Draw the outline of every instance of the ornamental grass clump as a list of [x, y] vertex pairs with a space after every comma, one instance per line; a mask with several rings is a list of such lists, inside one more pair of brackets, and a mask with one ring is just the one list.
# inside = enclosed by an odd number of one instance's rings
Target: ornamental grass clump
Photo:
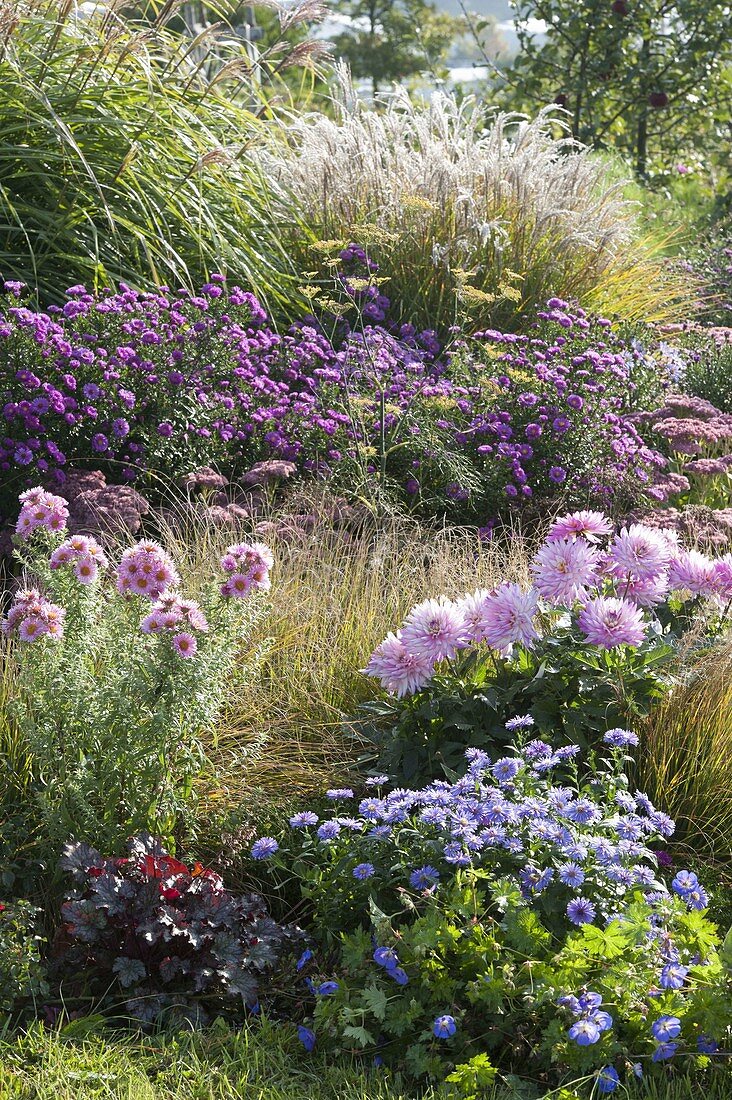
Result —
[[307, 1049], [356, 1050], [420, 1076], [468, 1082], [473, 1072], [512, 1072], [552, 1086], [589, 1079], [602, 1093], [636, 1077], [660, 1075], [660, 1066], [672, 1061], [690, 1071], [728, 1065], [732, 1038], [732, 935], [722, 944], [706, 913], [709, 897], [694, 871], [680, 869], [669, 882], [659, 870], [656, 851], [674, 831], [674, 822], [629, 784], [625, 769], [638, 736], [622, 727], [605, 731], [599, 752], [580, 762], [578, 745], [555, 748], [535, 736], [523, 715], [506, 724], [514, 740], [505, 755], [497, 758], [475, 749], [466, 752], [467, 773], [459, 780], [434, 782], [422, 789], [388, 788], [387, 776], [374, 777], [368, 794], [357, 802], [351, 789], [327, 791], [333, 810], [295, 813], [285, 836], [258, 838], [251, 853], [276, 881], [294, 877], [315, 914], [320, 943], [305, 951], [298, 964], [312, 998], [311, 1018], [302, 1023], [299, 1036]]
[[546, 109], [533, 119], [487, 110], [477, 99], [436, 92], [426, 104], [414, 102], [402, 87], [375, 108], [356, 95], [345, 72], [341, 72], [341, 91], [336, 95], [333, 114], [295, 114], [256, 153], [265, 169], [288, 193], [280, 214], [286, 226], [295, 218], [307, 224], [310, 234], [290, 233], [304, 272], [314, 267], [311, 234], [322, 242], [355, 239], [368, 246], [380, 263], [400, 319], [444, 332], [464, 313], [473, 327], [489, 323], [513, 330], [553, 293], [632, 319], [657, 319], [676, 315], [680, 304], [693, 301], [689, 274], [666, 269], [648, 242], [639, 241], [634, 211], [622, 195], [622, 185], [610, 179], [605, 163], [570, 138], [561, 111]]
[[37, 836], [46, 859], [68, 838], [93, 839], [112, 848], [136, 830], [148, 827], [169, 838], [184, 828], [202, 776], [211, 770], [204, 748], [233, 689], [246, 672], [241, 656], [249, 634], [264, 610], [255, 594], [268, 590], [272, 554], [262, 543], [231, 545], [222, 561], [209, 560], [207, 574], [191, 593], [167, 550], [146, 539], [122, 551], [102, 547], [91, 536], [65, 536], [66, 500], [36, 487], [22, 494], [13, 553], [24, 574], [3, 620], [2, 630], [9, 643], [7, 668], [15, 674], [7, 712], [28, 750], [32, 778], [25, 793], [35, 816], [29, 831]]
[[[164, 5], [150, 18], [137, 18], [130, 7], [99, 5], [91, 15], [77, 5], [48, 0], [2, 0], [0, 20], [0, 276], [29, 285], [40, 301], [57, 301], [65, 287], [82, 282], [101, 288], [125, 280], [136, 286], [193, 285], [213, 270], [232, 269], [272, 304], [288, 299], [292, 278], [291, 265], [272, 215], [273, 182], [262, 175], [249, 153], [249, 144], [258, 140], [263, 126], [257, 121], [258, 75], [273, 68], [265, 56], [258, 65], [236, 34], [220, 35], [221, 23], [195, 38], [171, 30], [172, 5]], [[310, 43], [290, 51], [282, 37], [268, 54], [276, 53], [274, 69], [308, 63]], [[311, 4], [305, 19], [323, 15]], [[289, 10], [290, 23], [298, 22], [297, 11]], [[225, 20], [226, 3], [216, 13]]]
[[491, 590], [480, 589], [460, 599], [429, 599], [412, 608], [397, 633], [391, 632], [375, 650], [364, 671], [377, 679], [394, 700], [365, 707], [376, 721], [368, 729], [383, 742], [382, 764], [396, 776], [428, 778], [459, 766], [464, 747], [487, 748], [504, 737], [503, 724], [511, 710], [521, 705], [540, 733], [560, 729], [566, 739], [588, 747], [607, 724], [640, 720], [680, 677], [673, 664], [683, 637], [691, 631], [701, 649], [727, 628], [727, 615], [732, 597], [732, 555], [713, 559], [697, 551], [683, 549], [676, 532], [635, 523], [614, 533], [610, 519], [598, 511], [582, 511], [557, 519], [530, 565], [532, 584], [526, 588], [507, 580]]

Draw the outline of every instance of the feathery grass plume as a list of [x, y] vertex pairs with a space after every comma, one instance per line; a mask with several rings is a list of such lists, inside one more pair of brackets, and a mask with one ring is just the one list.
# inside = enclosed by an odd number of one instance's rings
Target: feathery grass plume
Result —
[[[256, 83], [257, 62], [238, 38], [207, 33], [192, 39], [164, 25], [173, 8], [166, 4], [152, 21], [125, 17], [112, 5], [100, 4], [92, 15], [84, 14], [85, 6], [48, 0], [4, 0], [0, 18], [0, 276], [27, 283], [43, 302], [57, 300], [65, 288], [77, 282], [99, 287], [122, 279], [135, 286], [165, 283], [190, 286], [213, 270], [232, 270], [273, 307], [287, 296], [291, 265], [272, 215], [273, 182], [264, 177], [247, 151], [262, 129], [254, 108], [265, 93]], [[262, 62], [269, 74], [290, 55], [285, 48], [274, 57], [272, 46]]]
[[[341, 238], [345, 230], [362, 245], [378, 233], [379, 241], [370, 246], [389, 280], [389, 294], [405, 320], [427, 327], [447, 327], [465, 315], [473, 323], [510, 327], [553, 294], [595, 302], [623, 317], [675, 315], [680, 305], [688, 307], [693, 294], [678, 274], [668, 273], [652, 245], [637, 238], [635, 205], [623, 197], [623, 182], [611, 180], [608, 164], [570, 138], [562, 113], [549, 107], [533, 119], [486, 110], [475, 98], [438, 93], [426, 105], [414, 103], [400, 86], [375, 109], [358, 99], [343, 67], [332, 118], [323, 113], [292, 115], [287, 126], [256, 154], [266, 171], [286, 188], [290, 200], [280, 209], [283, 220], [303, 219], [317, 237]], [[305, 269], [314, 263], [305, 238], [294, 235], [293, 244]]]
[[642, 748], [636, 759], [635, 778], [638, 784], [667, 813], [677, 821], [678, 839], [690, 845], [701, 855], [706, 854], [729, 864], [732, 826], [732, 643], [727, 638], [699, 659], [688, 653], [685, 660], [685, 682], [674, 690], [665, 704], [650, 716], [643, 732]]

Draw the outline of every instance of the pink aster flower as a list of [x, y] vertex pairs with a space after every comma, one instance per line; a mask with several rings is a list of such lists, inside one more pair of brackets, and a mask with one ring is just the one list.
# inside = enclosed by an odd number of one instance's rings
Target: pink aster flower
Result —
[[585, 540], [577, 538], [556, 538], [547, 542], [540, 548], [531, 565], [535, 586], [540, 595], [549, 602], [555, 604], [571, 604], [586, 597], [588, 588], [596, 586], [598, 578], [598, 551]]
[[481, 636], [490, 646], [498, 650], [504, 650], [518, 642], [529, 648], [538, 636], [533, 624], [533, 620], [538, 608], [538, 592], [532, 588], [525, 592], [516, 583], [504, 583], [486, 599], [483, 613], [480, 623]]
[[590, 510], [582, 510], [556, 519], [549, 530], [546, 540], [554, 540], [582, 536], [591, 542], [597, 542], [599, 538], [610, 533], [611, 529], [611, 522], [602, 512]]
[[413, 608], [406, 618], [400, 634], [401, 641], [409, 652], [417, 656], [424, 656], [433, 664], [441, 660], [453, 658], [459, 649], [463, 648], [467, 642], [468, 638], [463, 617], [458, 605], [440, 596], [440, 599], [427, 599]]
[[362, 670], [365, 674], [379, 679], [383, 688], [399, 698], [417, 692], [430, 681], [433, 671], [433, 665], [427, 656], [410, 653], [404, 645], [399, 634], [390, 632], [373, 653], [366, 668]]
[[156, 543], [149, 541], [141, 541], [124, 552], [117, 571], [117, 587], [121, 594], [139, 594], [155, 600], [170, 588], [177, 587], [180, 583], [180, 578], [170, 557], [164, 549]]
[[172, 640], [172, 645], [174, 650], [178, 656], [184, 659], [189, 659], [195, 656], [197, 649], [197, 643], [195, 637], [191, 634], [187, 632], [182, 632], [175, 635]]
[[221, 594], [225, 597], [243, 598], [253, 590], [269, 591], [271, 584], [269, 575], [274, 559], [271, 549], [263, 543], [256, 542], [251, 544], [243, 543], [229, 546], [220, 561], [221, 568], [229, 577], [220, 587]]
[[85, 585], [92, 583], [98, 575], [99, 569], [97, 560], [91, 554], [85, 553], [78, 556], [73, 566], [74, 574], [80, 582]]
[[633, 603], [626, 599], [613, 597], [599, 596], [589, 601], [580, 612], [578, 618], [578, 625], [589, 643], [608, 649], [624, 644], [637, 646], [644, 640], [646, 627], [641, 610]]
[[40, 487], [35, 487], [20, 494], [19, 498], [21, 507], [16, 527], [16, 533], [23, 538], [28, 538], [36, 529], [45, 528], [55, 533], [65, 529], [69, 513], [66, 499], [45, 491]]
[[623, 528], [619, 534], [615, 536], [609, 549], [609, 560], [625, 575], [640, 580], [652, 579], [667, 568], [671, 557], [671, 552], [667, 541], [654, 529], [641, 524], [634, 524], [627, 528]]
[[37, 617], [32, 616], [22, 620], [18, 628], [18, 635], [23, 642], [29, 643], [37, 640], [47, 633], [47, 628], [45, 623]]
[[715, 587], [714, 562], [707, 556], [695, 550], [685, 551], [681, 550], [672, 559], [669, 566], [669, 576], [670, 586], [673, 591], [687, 591], [694, 595], [708, 595], [714, 593]]
[[143, 618], [140, 628], [143, 633], [148, 634], [159, 634], [163, 629], [161, 621], [156, 613], [153, 612]]

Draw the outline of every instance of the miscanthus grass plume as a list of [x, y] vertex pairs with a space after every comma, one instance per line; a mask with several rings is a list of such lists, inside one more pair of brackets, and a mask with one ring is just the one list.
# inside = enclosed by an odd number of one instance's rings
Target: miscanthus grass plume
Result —
[[[618, 183], [611, 181], [604, 163], [570, 138], [561, 111], [547, 109], [531, 120], [488, 110], [474, 98], [437, 93], [427, 105], [415, 103], [404, 88], [398, 88], [376, 109], [359, 100], [343, 70], [332, 117], [321, 113], [291, 117], [282, 139], [260, 154], [261, 165], [292, 195], [287, 211], [298, 213], [320, 239], [341, 238], [345, 231], [369, 246], [381, 262], [391, 299], [410, 309], [409, 320], [439, 328], [452, 324], [459, 309], [484, 321], [507, 323], [553, 293], [585, 300], [608, 285], [617, 312], [636, 316], [635, 293], [643, 288], [645, 315], [653, 314], [647, 291], [653, 286], [656, 310], [672, 310], [679, 286], [671, 290], [636, 238], [635, 216]], [[626, 272], [628, 285], [623, 288], [616, 277]]]

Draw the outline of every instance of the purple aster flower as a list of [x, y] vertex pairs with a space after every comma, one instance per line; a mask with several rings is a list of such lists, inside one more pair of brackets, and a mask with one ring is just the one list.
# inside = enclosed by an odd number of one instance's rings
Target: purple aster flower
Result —
[[518, 716], [508, 720], [505, 724], [504, 728], [509, 732], [514, 732], [518, 730], [528, 729], [534, 726], [534, 718], [530, 715], [526, 715]]
[[615, 728], [606, 732], [603, 738], [604, 742], [614, 747], [619, 747], [636, 746], [640, 743], [637, 735], [631, 731], [620, 728]]
[[563, 884], [573, 888], [577, 888], [583, 884], [585, 880], [585, 875], [580, 866], [572, 861], [559, 867], [558, 871], [560, 880]]
[[365, 780], [365, 785], [368, 787], [376, 787], [385, 785], [389, 783], [389, 776], [385, 775], [379, 775], [370, 777]]
[[267, 859], [276, 853], [279, 849], [279, 845], [276, 839], [268, 836], [260, 837], [252, 846], [251, 854], [254, 859], [261, 860]]
[[509, 757], [499, 759], [490, 769], [499, 784], [503, 785], [512, 781], [521, 769], [524, 763], [520, 759]]
[[326, 797], [332, 800], [346, 800], [354, 797], [354, 792], [349, 788], [342, 788], [340, 789], [329, 789], [326, 793]]
[[447, 1014], [436, 1017], [432, 1028], [434, 1036], [441, 1039], [446, 1039], [455, 1035], [457, 1029], [457, 1025], [453, 1016]]
[[318, 816], [314, 813], [310, 811], [303, 811], [297, 813], [290, 818], [289, 821], [290, 826], [294, 828], [304, 828], [310, 826], [316, 825], [318, 821]]
[[413, 889], [418, 890], [427, 890], [436, 884], [440, 877], [439, 872], [432, 866], [426, 865], [411, 872], [409, 881]]
[[560, 466], [552, 466], [549, 471], [549, 479], [555, 483], [560, 484], [566, 480], [567, 474], [566, 469]]
[[590, 900], [580, 897], [569, 902], [566, 908], [566, 913], [570, 921], [574, 924], [580, 926], [584, 924], [592, 923], [596, 915], [596, 908]]
[[361, 863], [354, 868], [352, 873], [354, 878], [363, 881], [373, 876], [375, 872], [374, 864], [369, 863]]
[[341, 833], [341, 825], [336, 821], [331, 820], [323, 823], [317, 830], [317, 836], [322, 841], [327, 841], [335, 838]]

